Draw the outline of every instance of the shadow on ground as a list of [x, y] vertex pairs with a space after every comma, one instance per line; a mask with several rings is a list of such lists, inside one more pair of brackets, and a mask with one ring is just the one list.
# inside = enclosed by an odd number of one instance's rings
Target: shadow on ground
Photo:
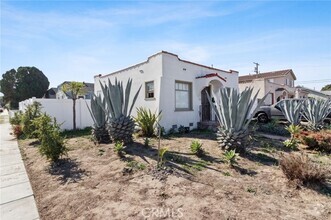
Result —
[[72, 182], [76, 182], [81, 181], [82, 177], [87, 176], [87, 175], [86, 171], [79, 168], [79, 163], [74, 160], [67, 158], [65, 159], [61, 159], [55, 163], [51, 164], [48, 170], [48, 172], [52, 175], [59, 176], [58, 178], [61, 182], [61, 184], [66, 184]]
[[[165, 165], [172, 169], [176, 172], [192, 175], [197, 171], [204, 169], [208, 169], [216, 171], [222, 173], [222, 171], [209, 166], [213, 163], [222, 163], [221, 159], [208, 155], [204, 155], [199, 158], [192, 158], [193, 154], [174, 151], [168, 151], [165, 155]], [[139, 157], [147, 163], [150, 164], [148, 159], [153, 160], [157, 163], [158, 154], [158, 150], [154, 148], [146, 147], [142, 144], [136, 142], [129, 145], [124, 149], [127, 155], [135, 156]]]

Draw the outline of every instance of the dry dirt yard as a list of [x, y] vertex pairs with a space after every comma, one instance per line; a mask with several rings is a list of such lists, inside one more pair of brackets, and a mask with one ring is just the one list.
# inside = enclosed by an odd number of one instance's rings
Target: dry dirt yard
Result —
[[[257, 137], [252, 146], [251, 153], [244, 157], [239, 157], [237, 165], [231, 167], [223, 161], [222, 151], [218, 148], [215, 136], [211, 133], [191, 133], [160, 140], [162, 147], [168, 147], [166, 170], [155, 172], [157, 153], [157, 139], [151, 139], [149, 147], [145, 147], [143, 138], [136, 138], [133, 144], [127, 146], [125, 158], [121, 158], [113, 151], [114, 145], [95, 145], [88, 136], [83, 136], [67, 139], [67, 145], [69, 149], [68, 156], [58, 165], [51, 167], [47, 161], [39, 155], [35, 140], [23, 140], [19, 142], [22, 153], [35, 195], [41, 219], [173, 219], [331, 219], [331, 193], [330, 188], [304, 188], [298, 189], [289, 183], [278, 166], [279, 154], [288, 152], [276, 141]], [[200, 140], [207, 155], [201, 158], [191, 154], [189, 147], [192, 140]], [[331, 166], [331, 156], [310, 152], [310, 156], [318, 162], [326, 166]]]

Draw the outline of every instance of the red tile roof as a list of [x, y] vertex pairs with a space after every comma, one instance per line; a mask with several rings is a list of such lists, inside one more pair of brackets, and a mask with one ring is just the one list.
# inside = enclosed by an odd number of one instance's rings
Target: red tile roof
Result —
[[239, 83], [250, 82], [256, 79], [260, 79], [269, 78], [285, 76], [285, 75], [292, 74], [292, 75], [295, 81], [296, 79], [296, 77], [292, 69], [285, 69], [287, 70], [283, 70], [268, 72], [256, 74], [253, 74], [249, 75], [239, 76]]

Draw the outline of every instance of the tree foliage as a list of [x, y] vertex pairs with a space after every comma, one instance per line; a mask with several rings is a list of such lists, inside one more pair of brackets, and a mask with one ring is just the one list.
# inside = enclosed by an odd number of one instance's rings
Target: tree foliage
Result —
[[321, 91], [331, 91], [331, 84], [329, 84], [325, 85], [324, 87], [322, 87]]
[[62, 87], [63, 92], [70, 94], [71, 98], [73, 101], [73, 130], [76, 130], [76, 99], [80, 96], [78, 95], [82, 95], [86, 93], [86, 88], [85, 83], [72, 81], [73, 82], [68, 82], [63, 84]]
[[10, 103], [11, 108], [17, 108], [19, 102], [32, 97], [40, 98], [44, 95], [47, 90], [49, 86], [49, 82], [47, 77], [40, 70], [35, 67], [20, 67], [16, 70], [12, 69], [8, 71], [2, 75], [2, 79], [0, 81], [0, 90], [4, 95], [4, 103]]

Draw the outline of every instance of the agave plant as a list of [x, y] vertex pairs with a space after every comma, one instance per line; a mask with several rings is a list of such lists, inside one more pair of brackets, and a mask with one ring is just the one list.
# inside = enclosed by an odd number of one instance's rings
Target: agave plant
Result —
[[308, 99], [304, 102], [303, 109], [303, 116], [308, 122], [308, 128], [314, 131], [316, 131], [320, 130], [323, 126], [323, 122], [326, 117], [330, 114], [331, 110], [331, 100], [324, 100]]
[[91, 100], [91, 108], [87, 105], [89, 111], [94, 122], [94, 124], [92, 130], [92, 134], [95, 140], [99, 143], [109, 143], [110, 141], [110, 137], [106, 126], [107, 122], [107, 116], [103, 110], [102, 106], [105, 106], [105, 101], [100, 95], [96, 96], [94, 96]]
[[132, 141], [132, 136], [134, 129], [134, 121], [131, 116], [131, 113], [141, 88], [141, 85], [136, 93], [129, 109], [129, 103], [130, 95], [131, 91], [132, 79], [128, 79], [125, 90], [124, 92], [123, 83], [116, 80], [115, 78], [115, 84], [112, 84], [108, 78], [108, 85], [104, 85], [100, 82], [105, 102], [105, 104], [99, 103], [105, 112], [108, 118], [108, 124], [107, 128], [111, 139], [115, 141], [121, 141], [128, 142]]
[[267, 95], [263, 97], [257, 105], [255, 110], [253, 111], [254, 106], [258, 93], [258, 91], [251, 100], [253, 88], [247, 88], [240, 94], [236, 89], [230, 88], [222, 88], [220, 91], [220, 100], [216, 100], [216, 104], [214, 104], [208, 94], [207, 95], [209, 101], [211, 105], [216, 113], [220, 126], [217, 133], [218, 138], [218, 142], [221, 148], [226, 149], [237, 149], [242, 147], [243, 142], [246, 137], [248, 133], [248, 126], [256, 110], [264, 101]]
[[288, 99], [287, 100], [283, 100], [276, 106], [281, 109], [282, 112], [286, 118], [291, 124], [295, 125], [299, 125], [301, 120], [302, 114], [302, 108], [303, 102], [302, 100]]

